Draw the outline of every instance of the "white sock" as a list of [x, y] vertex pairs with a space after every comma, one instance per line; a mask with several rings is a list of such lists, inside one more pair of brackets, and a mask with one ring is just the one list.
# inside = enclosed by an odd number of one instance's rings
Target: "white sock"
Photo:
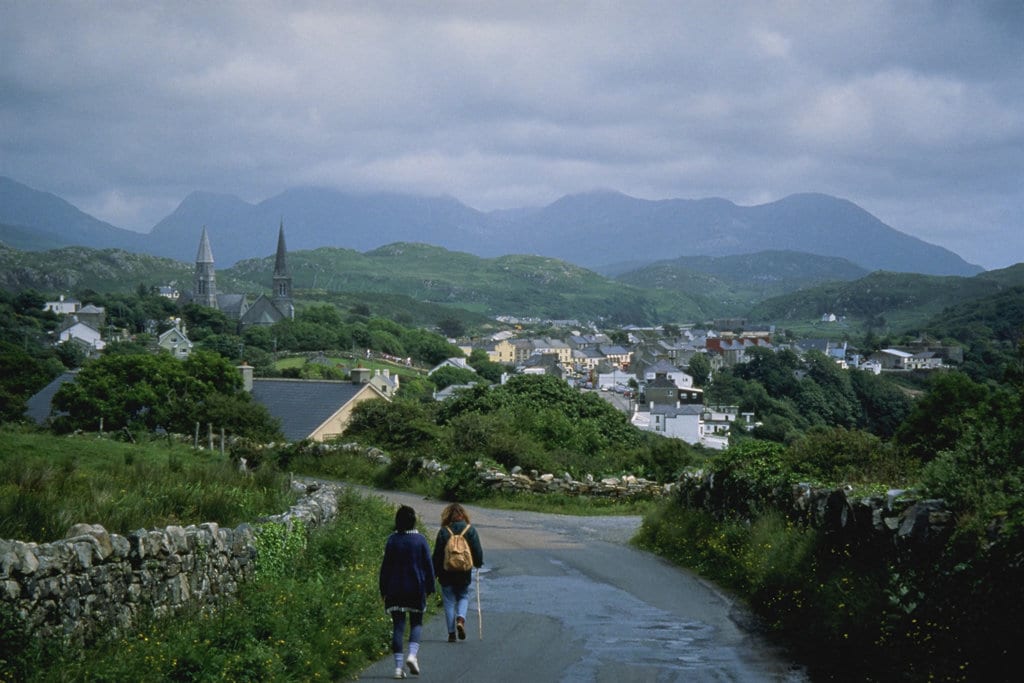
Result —
[[402, 668], [404, 664], [404, 658], [402, 652], [394, 653], [395, 662], [396, 664], [396, 668]]
[[418, 642], [409, 642], [409, 655], [414, 657], [418, 654], [419, 644]]

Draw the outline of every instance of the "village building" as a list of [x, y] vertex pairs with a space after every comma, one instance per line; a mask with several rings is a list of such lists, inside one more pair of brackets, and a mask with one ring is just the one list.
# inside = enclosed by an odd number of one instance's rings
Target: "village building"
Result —
[[237, 322], [239, 331], [254, 325], [271, 325], [282, 320], [294, 320], [293, 282], [287, 266], [287, 255], [282, 220], [279, 230], [271, 295], [262, 294], [251, 303], [245, 294], [222, 293], [217, 288], [213, 254], [206, 226], [202, 229], [194, 274], [193, 291], [178, 301], [189, 302], [221, 311], [230, 319]]

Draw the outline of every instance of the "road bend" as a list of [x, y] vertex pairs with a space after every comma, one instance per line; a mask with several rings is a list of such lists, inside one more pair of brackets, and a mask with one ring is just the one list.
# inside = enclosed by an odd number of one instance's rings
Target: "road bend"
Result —
[[[421, 679], [440, 681], [487, 681], [545, 683], [717, 681], [794, 683], [810, 681], [803, 668], [788, 660], [753, 628], [748, 613], [725, 593], [691, 573], [627, 544], [640, 526], [640, 516], [582, 517], [468, 507], [484, 547], [485, 565], [479, 576], [482, 621], [478, 618], [476, 593], [471, 593], [466, 640], [448, 644], [443, 614], [426, 621], [419, 656]], [[411, 505], [425, 525], [432, 545], [444, 503], [412, 494], [361, 489], [395, 503]], [[390, 655], [362, 671], [360, 681], [393, 679], [394, 661]]]

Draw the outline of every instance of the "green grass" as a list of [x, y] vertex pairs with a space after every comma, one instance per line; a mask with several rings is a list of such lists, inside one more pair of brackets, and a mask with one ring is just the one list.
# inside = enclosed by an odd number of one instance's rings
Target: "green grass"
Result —
[[91, 435], [61, 437], [6, 428], [0, 431], [0, 538], [45, 542], [59, 539], [76, 523], [100, 524], [110, 532], [124, 535], [136, 529], [215, 522], [228, 527], [286, 510], [295, 501], [295, 494], [289, 491], [287, 477], [271, 469], [261, 469], [253, 476], [241, 475], [227, 457], [219, 453], [160, 442], [137, 444], [122, 443]]
[[[339, 522], [310, 532], [305, 540], [283, 537], [272, 528], [258, 542], [273, 544], [273, 552], [261, 552], [269, 564], [257, 567], [256, 580], [242, 586], [236, 599], [211, 611], [192, 611], [161, 618], [144, 615], [130, 632], [107, 636], [82, 648], [35, 640], [23, 633], [18, 617], [0, 608], [0, 681], [299, 681], [352, 679], [389, 651], [390, 623], [377, 594], [377, 574], [384, 542], [393, 525], [394, 507], [380, 498], [344, 491], [339, 496]], [[221, 455], [162, 443], [133, 445], [90, 436], [63, 437], [6, 429], [0, 431], [1, 537], [38, 541], [61, 536], [67, 526], [81, 520], [101, 524], [121, 534], [137, 528], [213, 521], [229, 526], [287, 509], [290, 502], [283, 475], [270, 470], [259, 476], [244, 477]], [[480, 506], [579, 515], [640, 515], [654, 504], [646, 500], [631, 503], [557, 495], [490, 495], [479, 501]], [[297, 455], [288, 465], [295, 472], [378, 485], [388, 470], [357, 453], [339, 452], [320, 457]], [[397, 481], [406, 488], [436, 497], [441, 482], [405, 475]], [[437, 612], [436, 600], [427, 602], [430, 616]]]

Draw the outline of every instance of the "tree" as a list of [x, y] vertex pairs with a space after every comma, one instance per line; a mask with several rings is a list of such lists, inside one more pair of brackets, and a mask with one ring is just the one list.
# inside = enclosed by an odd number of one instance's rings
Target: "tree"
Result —
[[241, 389], [241, 379], [235, 367], [225, 359], [211, 352], [195, 351], [186, 361], [180, 361], [167, 354], [137, 354], [105, 355], [86, 364], [78, 374], [75, 381], [64, 384], [53, 398], [55, 409], [68, 413], [55, 419], [56, 428], [66, 431], [76, 429], [97, 430], [102, 422], [104, 430], [130, 429], [151, 431], [160, 428], [177, 433], [191, 433], [196, 422], [210, 422], [216, 416], [219, 426], [239, 435], [263, 439], [269, 434], [279, 434], [279, 428], [263, 407], [252, 403], [249, 395]]
[[447, 316], [437, 322], [438, 329], [448, 338], [455, 338], [463, 336], [466, 330], [464, 322], [452, 316]]
[[690, 359], [687, 366], [687, 371], [693, 378], [695, 386], [702, 387], [710, 380], [712, 368], [710, 360], [706, 353], [695, 353]]
[[392, 401], [363, 401], [353, 409], [352, 418], [346, 430], [346, 436], [355, 437], [384, 448], [391, 448], [403, 450], [428, 449], [437, 441], [439, 431], [434, 421], [435, 404], [399, 399]]
[[438, 369], [431, 373], [429, 378], [439, 390], [449, 386], [476, 383], [480, 383], [483, 378], [477, 373], [470, 369], [451, 367], [453, 366], [445, 366]]
[[927, 393], [915, 403], [908, 416], [895, 432], [895, 441], [908, 455], [922, 462], [930, 462], [939, 452], [952, 448], [966, 432], [970, 423], [970, 414], [988, 402], [989, 391], [986, 386], [976, 383], [963, 373], [950, 372], [934, 375]]
[[496, 362], [491, 361], [486, 351], [482, 349], [474, 349], [471, 353], [467, 363], [482, 377], [492, 383], [499, 383], [503, 374], [508, 371], [508, 367]]

